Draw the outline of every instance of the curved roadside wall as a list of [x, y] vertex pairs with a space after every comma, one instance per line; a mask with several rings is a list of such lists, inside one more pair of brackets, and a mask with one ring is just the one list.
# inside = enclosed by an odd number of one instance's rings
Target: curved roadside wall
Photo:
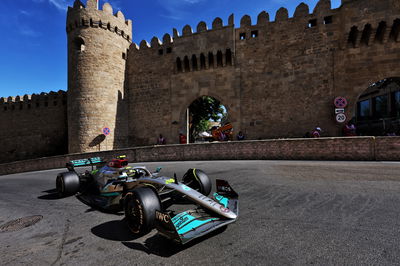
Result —
[[68, 161], [77, 159], [95, 157], [101, 157], [107, 160], [119, 155], [126, 155], [131, 162], [172, 161], [222, 160], [337, 160], [386, 161], [396, 161], [400, 160], [400, 137], [347, 137], [345, 138], [294, 139], [255, 140], [247, 141], [220, 142], [179, 145], [181, 144], [156, 146], [139, 147], [108, 151], [95, 152], [78, 154], [69, 154], [60, 156], [48, 157], [2, 164], [0, 164], [0, 175], [59, 168], [63, 168]]

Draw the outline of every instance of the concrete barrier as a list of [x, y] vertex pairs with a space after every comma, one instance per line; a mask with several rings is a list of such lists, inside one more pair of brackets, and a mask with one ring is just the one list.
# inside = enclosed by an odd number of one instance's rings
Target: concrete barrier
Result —
[[102, 157], [107, 160], [123, 154], [127, 156], [131, 162], [172, 161], [219, 160], [366, 160], [370, 161], [375, 160], [385, 160], [396, 161], [400, 160], [400, 137], [347, 137], [345, 138], [292, 139], [257, 140], [225, 142], [204, 143], [181, 145], [182, 144], [130, 148], [117, 150], [77, 154], [72, 154], [28, 160], [12, 162], [13, 163], [0, 164], [0, 175], [59, 168], [65, 167], [65, 163], [71, 160], [92, 157]]

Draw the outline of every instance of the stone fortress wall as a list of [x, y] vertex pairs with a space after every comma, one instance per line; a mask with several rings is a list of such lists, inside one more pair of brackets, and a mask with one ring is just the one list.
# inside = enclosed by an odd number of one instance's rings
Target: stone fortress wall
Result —
[[269, 13], [261, 12], [254, 24], [247, 14], [240, 19], [240, 27], [235, 27], [232, 15], [225, 26], [219, 17], [214, 20], [210, 30], [203, 21], [197, 25], [195, 33], [188, 24], [183, 28], [181, 37], [175, 28], [172, 39], [168, 34], [164, 35], [162, 43], [155, 37], [148, 43], [144, 41], [130, 49], [127, 66], [130, 101], [130, 146], [140, 144], [153, 144], [157, 129], [175, 144], [179, 131], [184, 131], [186, 121], [184, 117], [186, 108], [198, 97], [205, 95], [214, 96], [227, 107], [230, 119], [236, 131], [242, 130], [249, 139], [257, 139], [287, 137], [301, 137], [316, 126], [322, 127], [326, 136], [339, 136], [343, 125], [335, 124], [333, 99], [338, 96], [345, 96], [350, 102], [345, 114], [350, 118], [355, 115], [355, 108], [358, 97], [372, 83], [387, 77], [399, 76], [399, 26], [400, 10], [398, 1], [386, 0], [382, 1], [364, 0], [342, 1], [341, 8], [331, 9], [330, 0], [320, 0], [312, 12], [306, 4], [302, 3], [297, 7], [293, 17], [288, 17], [288, 11], [284, 8], [278, 9], [274, 21], [269, 21]]
[[[247, 14], [240, 19], [240, 25], [236, 26], [232, 14], [225, 25], [221, 18], [215, 18], [209, 30], [205, 22], [198, 23], [195, 31], [187, 24], [180, 33], [174, 28], [173, 35], [165, 34], [161, 41], [155, 37], [148, 43], [144, 40], [138, 45], [131, 43], [132, 22], [125, 19], [121, 12], [113, 13], [112, 7], [107, 3], [99, 10], [96, 0], [88, 0], [85, 6], [78, 0], [68, 11], [67, 23], [68, 45], [68, 89], [67, 106], [58, 113], [68, 117], [57, 126], [64, 129], [69, 153], [84, 152], [154, 144], [158, 133], [165, 135], [169, 144], [178, 143], [178, 133], [186, 129], [186, 110], [195, 99], [205, 95], [215, 97], [225, 105], [236, 132], [242, 129], [248, 139], [291, 137], [301, 137], [316, 126], [322, 127], [326, 136], [339, 136], [342, 125], [335, 124], [333, 99], [338, 96], [347, 97], [349, 104], [345, 114], [350, 118], [354, 115], [357, 99], [370, 84], [388, 77], [400, 77], [400, 2], [396, 0], [343, 0], [340, 8], [332, 9], [330, 0], [320, 0], [312, 12], [306, 4], [299, 4], [292, 18], [288, 16], [288, 11], [284, 8], [278, 9], [274, 21], [270, 21], [268, 13], [262, 11], [254, 22]], [[16, 111], [0, 111], [0, 121], [8, 121], [18, 115]], [[27, 115], [23, 123], [25, 128], [36, 128], [35, 116]], [[16, 153], [9, 147], [9, 152], [17, 158], [33, 158], [22, 149]], [[111, 135], [105, 138], [100, 132], [103, 125], [111, 128]], [[9, 135], [19, 136], [19, 129], [11, 125]], [[2, 139], [2, 146], [12, 145]], [[46, 145], [38, 140], [37, 147]], [[37, 150], [36, 156], [42, 156], [42, 152]], [[47, 132], [47, 125], [42, 128]]]
[[0, 151], [0, 162], [9, 162], [18, 160], [63, 154], [68, 152], [67, 141], [67, 96], [65, 91], [53, 92], [4, 98], [0, 98], [0, 123], [1, 127], [0, 134]]

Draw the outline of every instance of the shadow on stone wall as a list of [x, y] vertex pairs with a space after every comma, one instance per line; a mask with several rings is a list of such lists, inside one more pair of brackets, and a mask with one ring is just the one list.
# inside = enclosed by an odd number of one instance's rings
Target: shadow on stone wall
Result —
[[106, 138], [107, 137], [103, 134], [101, 134], [97, 136], [89, 143], [89, 147], [94, 147], [101, 144]]

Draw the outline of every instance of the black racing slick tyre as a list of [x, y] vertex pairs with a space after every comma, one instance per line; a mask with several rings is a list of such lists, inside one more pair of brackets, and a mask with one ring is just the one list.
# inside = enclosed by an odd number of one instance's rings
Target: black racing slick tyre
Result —
[[80, 188], [80, 180], [78, 175], [74, 172], [63, 172], [65, 173], [59, 173], [56, 179], [56, 188], [60, 196], [63, 197], [69, 196], [74, 194], [78, 192]]
[[139, 187], [127, 193], [124, 200], [124, 208], [125, 216], [128, 226], [133, 233], [138, 234], [146, 234], [154, 228], [155, 224], [155, 215], [156, 210], [161, 211], [161, 204], [158, 196], [151, 188], [145, 187]]
[[183, 179], [183, 183], [192, 188], [207, 196], [211, 193], [212, 186], [211, 182], [209, 178], [202, 170], [198, 169], [188, 169], [188, 171], [184, 174]]

